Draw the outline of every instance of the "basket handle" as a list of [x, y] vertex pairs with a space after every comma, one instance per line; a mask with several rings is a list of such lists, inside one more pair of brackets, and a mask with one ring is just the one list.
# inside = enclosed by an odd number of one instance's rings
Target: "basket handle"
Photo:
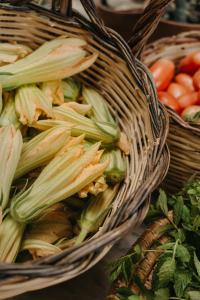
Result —
[[[71, 16], [72, 14], [72, 0], [60, 0], [59, 3], [60, 4], [59, 11], [61, 15], [66, 16]], [[52, 0], [52, 10], [55, 11], [56, 11], [56, 1], [54, 0]]]
[[107, 34], [107, 31], [105, 25], [104, 27], [104, 22], [102, 20], [98, 15], [96, 10], [96, 6], [93, 0], [80, 0], [87, 14], [92, 22], [102, 31]]
[[[55, 1], [57, 0], [52, 0], [51, 10], [54, 12], [56, 11], [57, 5], [58, 4], [59, 9], [59, 13], [66, 16], [71, 15], [72, 7], [72, 0], [61, 0]], [[6, 3], [9, 4], [23, 6], [21, 5], [29, 4], [33, 1], [31, 0], [2, 0], [2, 3]], [[37, 4], [36, 5], [37, 7]]]
[[172, 0], [150, 0], [144, 11], [143, 15], [140, 18], [133, 29], [133, 35], [131, 39], [130, 39], [128, 43], [132, 50], [134, 55], [139, 56], [140, 56], [141, 53], [148, 40], [156, 28], [161, 18], [164, 13], [166, 8], [171, 1], [172, 3]]
[[[98, 16], [96, 12], [96, 7], [93, 0], [80, 0], [81, 3], [85, 10], [88, 15], [96, 25], [103, 24], [101, 20]], [[63, 15], [68, 16], [72, 16], [72, 0], [59, 0], [60, 12]], [[55, 12], [56, 2], [59, 2], [55, 0], [52, 0], [52, 7]]]
[[[99, 17], [96, 11], [96, 7], [93, 0], [80, 0], [87, 14], [90, 18], [90, 19], [102, 32], [102, 29], [105, 33], [106, 31], [103, 21]], [[63, 16], [66, 16], [71, 17], [72, 15], [72, 0], [52, 0], [52, 5], [51, 10], [54, 12], [58, 12], [56, 9], [59, 7], [59, 13]], [[28, 4], [32, 2], [32, 0], [0, 0], [4, 3], [7, 3], [21, 5]]]

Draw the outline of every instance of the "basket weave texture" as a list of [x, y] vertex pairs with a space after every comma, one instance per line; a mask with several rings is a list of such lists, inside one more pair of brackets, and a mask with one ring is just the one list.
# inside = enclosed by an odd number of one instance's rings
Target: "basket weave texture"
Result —
[[[169, 191], [173, 192], [178, 190], [191, 176], [195, 175], [200, 179], [200, 125], [196, 125], [187, 123], [172, 110], [168, 109], [168, 111], [170, 118], [170, 127], [167, 141], [170, 150], [171, 160], [169, 171], [164, 184]], [[174, 61], [177, 67], [180, 60], [185, 56], [196, 51], [200, 51], [200, 31], [192, 31], [190, 32], [182, 33], [174, 37], [161, 39], [154, 43], [148, 45], [143, 53], [143, 60], [146, 65], [150, 66], [157, 60], [161, 58], [168, 58]]]
[[[127, 159], [127, 171], [126, 178], [107, 216], [103, 225], [95, 235], [79, 246], [74, 246], [56, 255], [25, 263], [7, 264], [0, 264], [0, 300], [29, 291], [39, 289], [65, 281], [77, 276], [90, 268], [103, 258], [106, 254], [119, 239], [143, 220], [148, 208], [150, 194], [165, 177], [169, 163], [169, 153], [165, 143], [168, 131], [168, 119], [164, 107], [157, 102], [155, 89], [146, 67], [132, 56], [131, 50], [119, 35], [104, 26], [95, 13], [94, 2], [82, 0], [85, 9], [91, 20], [91, 22], [71, 10], [71, 1], [60, 1], [60, 6], [56, 6], [54, 0], [51, 12], [28, 3], [25, 5], [22, 1], [1, 1], [0, 8], [0, 41], [15, 41], [36, 48], [44, 42], [62, 35], [73, 37], [82, 37], [86, 39], [91, 49], [99, 52], [99, 57], [92, 67], [80, 75], [80, 81], [93, 86], [103, 94], [111, 110], [117, 117], [121, 128], [127, 135], [131, 143], [131, 153]], [[66, 13], [72, 16], [66, 18]], [[20, 2], [20, 5], [12, 3]]]

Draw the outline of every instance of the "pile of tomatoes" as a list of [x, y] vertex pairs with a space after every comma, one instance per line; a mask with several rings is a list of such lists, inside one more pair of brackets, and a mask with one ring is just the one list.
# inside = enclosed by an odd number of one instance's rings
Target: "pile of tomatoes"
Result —
[[190, 54], [181, 60], [176, 71], [174, 62], [168, 59], [161, 59], [157, 61], [151, 66], [150, 70], [153, 76], [157, 88], [158, 94], [159, 99], [162, 103], [171, 108], [181, 115], [184, 120], [199, 123], [200, 121], [200, 51]]

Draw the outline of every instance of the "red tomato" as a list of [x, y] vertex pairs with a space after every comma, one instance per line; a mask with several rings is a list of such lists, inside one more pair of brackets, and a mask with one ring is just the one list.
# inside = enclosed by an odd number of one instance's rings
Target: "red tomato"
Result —
[[200, 69], [194, 74], [193, 79], [194, 85], [197, 90], [200, 90]]
[[178, 114], [181, 110], [181, 109], [176, 99], [168, 93], [166, 92], [159, 92], [158, 95], [160, 102], [162, 102], [162, 103], [176, 111]]
[[184, 110], [181, 115], [184, 120], [187, 121], [198, 123], [200, 122], [200, 106], [194, 105], [192, 105], [185, 109]]
[[175, 98], [178, 98], [188, 93], [188, 89], [181, 85], [177, 83], [174, 83], [174, 82], [170, 84], [167, 90], [167, 92]]
[[193, 75], [200, 67], [200, 51], [192, 53], [191, 54], [182, 59], [180, 63], [179, 68], [181, 72], [184, 72], [188, 74], [192, 74]]
[[190, 91], [193, 92], [195, 90], [194, 87], [193, 82], [193, 78], [187, 74], [185, 73], [180, 73], [175, 77], [175, 81], [181, 85], [185, 87]]
[[166, 89], [168, 87], [174, 76], [175, 67], [174, 63], [170, 60], [166, 59], [160, 59], [151, 66], [150, 70], [152, 74], [155, 81], [156, 85], [158, 91], [162, 91]]
[[180, 109], [184, 109], [192, 105], [194, 105], [198, 103], [199, 99], [199, 93], [197, 92], [191, 92], [193, 93], [188, 93], [184, 95], [177, 99], [178, 102], [180, 107], [182, 108]]

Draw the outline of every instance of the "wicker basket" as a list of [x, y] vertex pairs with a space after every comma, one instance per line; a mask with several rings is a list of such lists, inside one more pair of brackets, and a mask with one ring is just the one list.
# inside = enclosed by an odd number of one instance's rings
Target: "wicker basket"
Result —
[[148, 208], [148, 200], [151, 193], [163, 179], [166, 174], [169, 163], [169, 153], [165, 144], [168, 128], [168, 119], [164, 108], [158, 104], [153, 84], [145, 67], [132, 57], [131, 50], [119, 35], [105, 27], [96, 15], [94, 3], [90, 0], [81, 1], [90, 18], [90, 22], [76, 12], [72, 12], [71, 1], [53, 1], [52, 10], [50, 11], [40, 8], [26, 1], [13, 1], [1, 1], [0, 8], [0, 41], [15, 41], [26, 44], [34, 48], [47, 41], [61, 35], [74, 36], [83, 36], [89, 43], [91, 50], [95, 48], [100, 54], [95, 64], [88, 70], [81, 74], [80, 79], [96, 87], [105, 97], [111, 109], [118, 117], [120, 126], [126, 133], [131, 143], [131, 151], [130, 156], [127, 160], [127, 170], [126, 179], [122, 185], [111, 210], [107, 216], [105, 221], [98, 233], [79, 246], [72, 247], [59, 254], [42, 259], [25, 263], [7, 264], [0, 264], [0, 300], [29, 291], [40, 289], [65, 281], [77, 276], [90, 268], [103, 258], [116, 242], [131, 229], [143, 220]]
[[[184, 33], [171, 37], [161, 39], [146, 46], [148, 39], [154, 31], [165, 10], [167, 5], [172, 1], [170, 0], [161, 0], [153, 4], [151, 0], [149, 5], [145, 10], [143, 15], [135, 26], [132, 39], [130, 39], [129, 44], [135, 54], [141, 56], [141, 60], [148, 66], [152, 65], [157, 60], [164, 57], [171, 59], [178, 65], [179, 61], [185, 56], [193, 51], [200, 50], [200, 35], [199, 31], [192, 31]], [[200, 126], [187, 123], [173, 111], [167, 108], [170, 119], [169, 135], [167, 141], [170, 151], [171, 161], [168, 174], [164, 183], [164, 187], [170, 192], [174, 192], [178, 190], [192, 175], [196, 174], [197, 178], [200, 178]], [[144, 52], [142, 50], [145, 47]]]
[[[168, 176], [166, 177], [165, 184], [168, 190], [172, 192], [180, 188], [192, 175], [196, 174], [197, 178], [200, 178], [200, 125], [195, 125], [187, 123], [172, 110], [168, 109], [168, 112], [170, 116], [170, 128], [167, 142], [170, 148], [171, 160]], [[173, 60], [178, 65], [181, 58], [192, 52], [200, 49], [200, 31], [192, 31], [190, 32], [180, 34], [171, 38], [164, 38], [147, 46], [143, 54], [143, 61], [149, 66], [158, 59], [165, 57]]]

